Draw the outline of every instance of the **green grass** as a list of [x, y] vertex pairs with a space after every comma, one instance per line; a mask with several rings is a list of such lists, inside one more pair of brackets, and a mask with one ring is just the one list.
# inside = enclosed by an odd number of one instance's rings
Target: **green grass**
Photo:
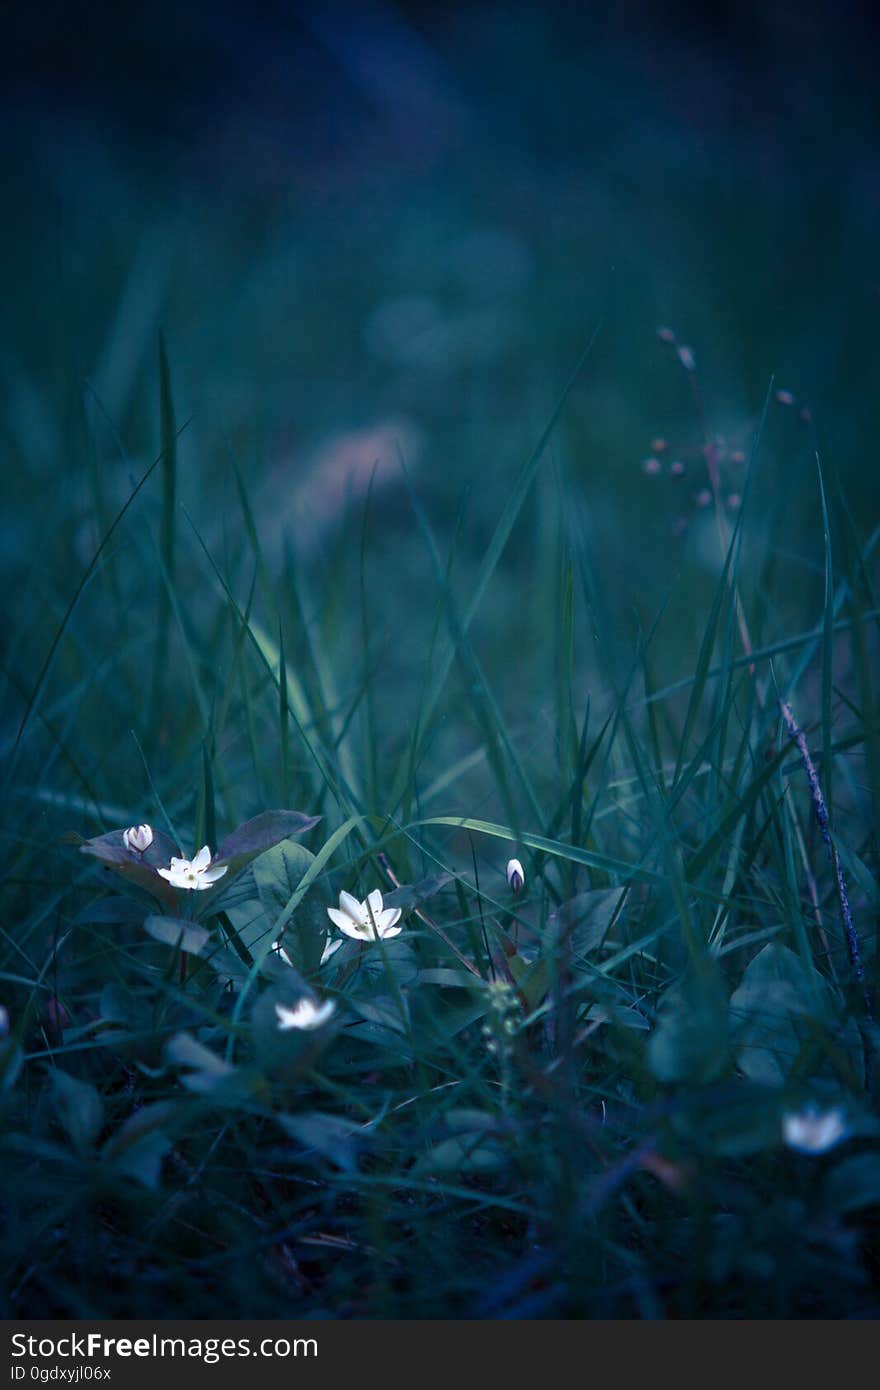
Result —
[[[880, 1129], [873, 1086], [878, 1035], [868, 1011], [877, 986], [876, 534], [859, 542], [837, 481], [818, 475], [814, 530], [792, 538], [755, 523], [750, 496], [731, 520], [719, 511], [715, 592], [689, 603], [700, 624], [673, 648], [690, 656], [662, 689], [656, 677], [676, 600], [671, 572], [658, 574], [654, 610], [628, 629], [590, 550], [585, 489], [550, 457], [571, 390], [591, 371], [588, 351], [510, 483], [479, 553], [435, 518], [415, 476], [407, 478], [396, 553], [375, 498], [345, 503], [319, 559], [265, 551], [245, 469], [234, 470], [219, 532], [203, 506], [178, 506], [180, 456], [189, 426], [176, 424], [173, 370], [160, 347], [159, 452], [114, 517], [106, 509], [92, 559], [35, 588], [33, 618], [11, 636], [4, 673], [4, 857], [0, 977], [11, 1029], [2, 1051], [4, 1316], [858, 1316], [879, 1311]], [[273, 806], [322, 817], [316, 828], [267, 850], [214, 892], [179, 904], [184, 935], [137, 884], [120, 891], [99, 864], [60, 840], [150, 821], [188, 852]], [[805, 768], [779, 717], [780, 698], [791, 703], [818, 770], [866, 964], [869, 1006], [853, 980], [834, 873], [817, 827]], [[319, 959], [340, 888], [362, 897], [377, 886], [404, 910], [401, 935]], [[809, 1101], [845, 1114], [847, 1137], [827, 1153], [808, 1157], [783, 1144], [782, 1116]], [[546, 630], [513, 621], [499, 595], [512, 546], [540, 594]], [[279, 1033], [273, 1009], [309, 989], [336, 1002], [334, 1021], [315, 1033]], [[775, 581], [771, 548], [801, 543], [818, 559], [800, 591]], [[503, 868], [514, 853], [525, 863], [526, 889], [513, 898]], [[522, 549], [522, 527], [540, 504], [544, 545]], [[764, 423], [754, 432], [751, 472], [763, 470]], [[408, 585], [423, 603], [416, 633]], [[279, 936], [293, 967], [269, 949]]]
[[[196, 66], [192, 17], [164, 3], [130, 46], [124, 17], [87, 43], [82, 82], [55, 94], [41, 69], [12, 83], [3, 267], [0, 697], [0, 998], [10, 1029], [0, 1041], [0, 1250], [3, 1316], [854, 1317], [880, 1312], [880, 1128], [877, 1097], [880, 780], [876, 327], [870, 194], [877, 137], [836, 21], [745, 14], [734, 43], [553, 6], [422, 7], [410, 26], [436, 53], [441, 108], [379, 107], [337, 53], [318, 51], [283, 14], [232, 27], [221, 4]], [[147, 874], [121, 880], [75, 843], [146, 821], [188, 854], [279, 808], [321, 819], [254, 858], [210, 893], [174, 896]], [[378, 889], [403, 912], [400, 936], [321, 958], [339, 892]], [[784, 1117], [811, 1103], [845, 1122], [846, 1137], [814, 1156], [784, 1143]], [[305, 991], [337, 1005], [322, 1030], [279, 1032], [274, 1004], [292, 1007]], [[804, 760], [779, 712], [785, 701], [804, 736], [829, 819], [824, 841]], [[860, 986], [842, 921], [838, 867], [844, 877], [867, 988]], [[525, 891], [513, 896], [504, 869], [513, 855], [525, 865]], [[43, 67], [58, 72], [54, 30]]]

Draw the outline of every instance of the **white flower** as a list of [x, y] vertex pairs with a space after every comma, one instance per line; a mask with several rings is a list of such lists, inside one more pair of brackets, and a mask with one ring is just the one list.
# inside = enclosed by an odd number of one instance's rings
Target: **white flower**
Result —
[[380, 890], [373, 890], [362, 903], [345, 891], [339, 893], [339, 909], [327, 908], [330, 919], [345, 935], [360, 941], [370, 941], [380, 938], [384, 940], [396, 936], [403, 929], [397, 925], [401, 916], [401, 908], [383, 908], [383, 899]]
[[518, 894], [522, 891], [525, 881], [525, 877], [523, 867], [520, 861], [513, 857], [507, 864], [506, 873], [509, 885], [514, 894]]
[[279, 940], [271, 942], [271, 951], [277, 954], [282, 961], [289, 966], [293, 966], [293, 962], [290, 956], [282, 946]]
[[304, 995], [292, 1009], [276, 1003], [275, 1008], [279, 1030], [284, 1031], [295, 1029], [306, 1031], [317, 1029], [327, 1022], [336, 1010], [336, 1003], [332, 1000], [326, 1000], [320, 1005]]
[[340, 940], [334, 940], [328, 939], [325, 944], [319, 964], [322, 965], [338, 950], [343, 946], [344, 942]]
[[154, 837], [152, 828], [147, 823], [126, 829], [123, 834], [124, 846], [130, 851], [142, 854], [152, 845]]
[[784, 1141], [791, 1148], [803, 1153], [814, 1155], [826, 1152], [846, 1136], [847, 1128], [842, 1110], [836, 1107], [821, 1113], [815, 1105], [809, 1105], [797, 1112], [785, 1112], [782, 1123]]
[[210, 868], [211, 855], [210, 848], [206, 845], [190, 860], [172, 857], [169, 868], [157, 870], [159, 874], [175, 887], [190, 890], [207, 890], [227, 872], [227, 866]]

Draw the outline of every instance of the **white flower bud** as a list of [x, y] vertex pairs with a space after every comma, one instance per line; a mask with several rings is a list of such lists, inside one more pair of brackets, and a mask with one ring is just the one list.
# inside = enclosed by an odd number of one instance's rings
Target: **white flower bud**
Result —
[[506, 873], [508, 882], [511, 890], [514, 894], [518, 894], [522, 891], [525, 881], [525, 877], [523, 867], [520, 861], [513, 857], [507, 864]]
[[152, 828], [147, 824], [125, 829], [123, 836], [124, 845], [129, 851], [142, 854], [152, 845], [154, 837]]

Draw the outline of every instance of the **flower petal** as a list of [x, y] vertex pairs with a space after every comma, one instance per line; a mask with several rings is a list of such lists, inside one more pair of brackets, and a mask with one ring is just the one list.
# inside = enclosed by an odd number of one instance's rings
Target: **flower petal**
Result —
[[178, 872], [174, 867], [169, 868], [160, 868], [157, 870], [158, 874], [168, 881], [174, 883], [177, 878]]
[[346, 913], [354, 922], [362, 924], [365, 920], [365, 914], [364, 905], [349, 893], [344, 890], [339, 893], [339, 905], [341, 910]]
[[192, 867], [198, 872], [207, 868], [211, 861], [211, 852], [209, 846], [205, 845], [198, 852], [194, 857], [192, 861]]
[[389, 932], [399, 921], [401, 917], [401, 909], [398, 907], [385, 909], [376, 917], [376, 923], [379, 934], [382, 937], [387, 936]]
[[384, 930], [380, 934], [382, 939], [387, 940], [397, 936], [402, 932], [403, 928], [400, 926], [393, 926]]
[[377, 889], [369, 893], [366, 902], [369, 909], [377, 923], [383, 911], [383, 899], [381, 891]]
[[204, 870], [200, 876], [205, 885], [209, 886], [216, 882], [226, 874], [228, 870], [228, 866], [214, 867]]
[[274, 1004], [277, 1017], [279, 1030], [286, 1031], [295, 1028], [300, 1028], [304, 1026], [302, 1022], [302, 1005], [304, 1001], [300, 1001], [295, 1007], [289, 1008], [279, 1003]]
[[355, 922], [339, 913], [340, 920], [335, 923], [344, 935], [356, 940], [362, 941], [371, 939], [371, 930]]
[[327, 999], [317, 1010], [315, 1017], [315, 1026], [319, 1026], [328, 1020], [336, 1012], [336, 1004], [334, 1000]]
[[349, 915], [335, 908], [326, 908], [328, 915], [333, 923], [341, 930], [346, 931], [357, 923], [353, 923]]

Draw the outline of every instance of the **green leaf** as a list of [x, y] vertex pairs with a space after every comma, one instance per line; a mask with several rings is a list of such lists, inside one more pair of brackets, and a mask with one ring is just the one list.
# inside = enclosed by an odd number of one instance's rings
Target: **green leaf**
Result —
[[113, 1164], [117, 1171], [138, 1181], [153, 1191], [157, 1188], [160, 1180], [162, 1159], [172, 1146], [172, 1132], [179, 1118], [179, 1107], [172, 1102], [162, 1101], [145, 1105], [129, 1117], [103, 1147], [102, 1157]]
[[[243, 945], [258, 958], [281, 933], [284, 948], [297, 968], [308, 975], [317, 969], [326, 935], [327, 920], [323, 902], [319, 903], [315, 894], [307, 888], [305, 894], [300, 894], [301, 884], [315, 863], [315, 856], [301, 845], [286, 839], [257, 858], [246, 875], [250, 896], [239, 908], [229, 907], [228, 911]], [[285, 918], [291, 900], [296, 902], [295, 916]]]
[[779, 943], [772, 942], [762, 948], [750, 963], [730, 1002], [738, 1066], [751, 1080], [778, 1087], [788, 1079], [805, 1045], [835, 1022], [827, 983], [794, 952]]
[[280, 1115], [276, 1117], [285, 1133], [302, 1145], [308, 1153], [316, 1154], [327, 1159], [344, 1172], [355, 1172], [357, 1168], [357, 1134], [363, 1127], [347, 1119], [318, 1112], [306, 1112], [298, 1115]]
[[540, 959], [535, 962], [527, 961], [517, 954], [507, 958], [507, 965], [519, 990], [525, 1001], [529, 1013], [538, 1007], [546, 995], [550, 985], [550, 971], [547, 959]]
[[824, 1189], [825, 1200], [830, 1208], [838, 1213], [843, 1214], [872, 1207], [880, 1207], [880, 1151], [874, 1150], [853, 1155], [844, 1159], [835, 1166], [829, 1174]]
[[372, 942], [363, 947], [361, 969], [366, 980], [372, 983], [386, 981], [390, 972], [399, 988], [416, 983], [419, 975], [419, 964], [412, 946], [406, 939], [405, 933], [386, 941]]
[[102, 989], [99, 1001], [99, 1015], [102, 1023], [120, 1025], [128, 1031], [134, 1031], [148, 1026], [151, 1012], [149, 1006], [129, 989], [115, 982], [108, 982]]
[[598, 889], [580, 894], [564, 903], [548, 917], [544, 944], [546, 953], [554, 954], [564, 944], [577, 956], [583, 956], [601, 945], [622, 904], [624, 894], [620, 888], [608, 889]]
[[24, 1060], [24, 1055], [21, 1047], [14, 1039], [10, 1038], [0, 1042], [0, 1095], [12, 1089], [21, 1071]]
[[92, 1084], [56, 1069], [51, 1072], [53, 1097], [59, 1121], [78, 1152], [83, 1153], [90, 1151], [103, 1123], [103, 1103], [96, 1089]]
[[388, 1030], [395, 1034], [408, 1035], [408, 1011], [405, 1000], [403, 1000], [403, 1015], [397, 1000], [388, 995], [378, 995], [368, 1000], [354, 997], [348, 1000], [349, 1007], [371, 1027], [357, 1029], [356, 1036], [360, 1038], [374, 1036], [374, 1029], [385, 1035], [379, 1039], [385, 1043], [389, 1041], [387, 1034]]
[[242, 824], [225, 839], [217, 849], [213, 863], [228, 863], [230, 874], [238, 872], [250, 860], [283, 841], [305, 833], [317, 824], [321, 818], [294, 811], [284, 810], [269, 810]]
[[472, 989], [476, 978], [464, 971], [446, 967], [434, 967], [420, 970], [418, 976], [418, 983], [439, 986], [445, 988]]
[[196, 924], [181, 919], [155, 915], [145, 918], [143, 925], [146, 932], [157, 941], [179, 949], [188, 954], [201, 955], [212, 939], [211, 933]]
[[168, 1060], [184, 1069], [181, 1078], [182, 1084], [189, 1090], [221, 1100], [239, 1100], [253, 1093], [251, 1079], [242, 1071], [196, 1040], [192, 1035], [183, 1032], [175, 1035], [168, 1041], [165, 1049]]
[[703, 1085], [719, 1079], [728, 1068], [730, 1059], [728, 1001], [720, 971], [711, 961], [701, 961], [681, 981], [666, 991], [660, 1002], [657, 1025], [648, 1043], [648, 1061], [655, 1078], [665, 1082], [681, 1082]]
[[79, 911], [71, 922], [71, 926], [104, 924], [119, 925], [126, 923], [142, 923], [144, 919], [145, 907], [143, 900], [121, 895], [109, 895], [97, 899]]
[[452, 1107], [443, 1115], [443, 1127], [448, 1137], [444, 1137], [417, 1161], [412, 1170], [414, 1174], [438, 1172], [487, 1173], [496, 1172], [506, 1166], [509, 1160], [507, 1152], [496, 1135], [498, 1118], [490, 1112], [471, 1107]]
[[417, 1032], [424, 1042], [429, 1042], [434, 1046], [443, 1047], [452, 1038], [485, 1016], [489, 1007], [488, 992], [484, 989], [474, 989], [475, 978], [468, 975], [466, 987], [449, 990], [420, 991], [414, 996], [413, 1007], [417, 1021]]
[[719, 1156], [736, 1159], [778, 1150], [781, 1141], [780, 1122], [781, 1095], [778, 1089], [770, 1089], [738, 1079], [724, 1088], [723, 1092], [713, 1091], [706, 1094], [704, 1103], [684, 1107], [671, 1118], [675, 1133], [686, 1146], [704, 1152], [708, 1150]]
[[252, 875], [259, 900], [272, 921], [278, 917], [297, 888], [314, 860], [314, 855], [304, 847], [287, 838], [278, 844], [262, 853], [252, 866]]

